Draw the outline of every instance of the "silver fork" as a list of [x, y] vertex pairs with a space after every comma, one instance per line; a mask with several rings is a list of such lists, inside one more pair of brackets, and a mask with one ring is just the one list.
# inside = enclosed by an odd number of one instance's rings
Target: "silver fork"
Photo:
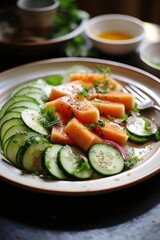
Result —
[[160, 111], [160, 107], [154, 104], [154, 102], [143, 92], [139, 89], [133, 85], [128, 85], [123, 88], [123, 91], [127, 93], [131, 93], [135, 96], [135, 100], [137, 104], [137, 108], [140, 110], [146, 109], [149, 108], [153, 108], [159, 111]]

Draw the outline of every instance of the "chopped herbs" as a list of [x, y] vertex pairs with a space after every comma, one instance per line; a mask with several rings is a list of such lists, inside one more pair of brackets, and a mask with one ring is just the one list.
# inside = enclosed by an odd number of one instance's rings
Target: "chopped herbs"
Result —
[[98, 93], [104, 93], [102, 94], [107, 93], [108, 89], [107, 90], [109, 82], [108, 80], [105, 80], [103, 84], [102, 84], [97, 80], [95, 80], [94, 85], [95, 88]]
[[140, 159], [136, 156], [130, 158], [126, 161], [125, 162], [124, 170], [127, 170], [132, 168], [136, 165], [139, 160]]
[[135, 103], [134, 106], [133, 111], [137, 114], [135, 115], [140, 116], [141, 115], [139, 109], [137, 107], [137, 103]]
[[39, 120], [42, 125], [46, 128], [49, 128], [53, 126], [54, 125], [59, 125], [59, 120], [56, 114], [55, 113], [55, 108], [53, 107], [45, 108], [41, 107], [40, 110], [41, 116]]
[[144, 127], [147, 131], [149, 126], [150, 128], [151, 122], [150, 121], [145, 119], [145, 125]]
[[99, 119], [97, 123], [86, 124], [85, 126], [90, 130], [92, 130], [98, 127], [98, 126], [103, 127], [105, 126], [105, 121], [103, 119]]
[[111, 73], [111, 72], [110, 68], [105, 66], [106, 65], [98, 65], [98, 72], [104, 74], [104, 75], [108, 75], [108, 77]]
[[[99, 65], [98, 68], [98, 72], [102, 74], [103, 74], [104, 80], [104, 81], [102, 84], [99, 80], [95, 80], [94, 85], [95, 88], [98, 93], [100, 93], [104, 94], [108, 92], [109, 80], [107, 78], [111, 73], [110, 68], [103, 65]], [[116, 84], [113, 84], [111, 88], [114, 89], [116, 88]]]
[[84, 156], [79, 156], [78, 159], [76, 166], [74, 170], [76, 172], [80, 172], [84, 170], [90, 169], [91, 168], [87, 158], [82, 157]]
[[89, 86], [82, 86], [83, 88], [83, 90], [79, 92], [77, 92], [77, 94], [82, 96], [86, 98], [89, 96], [89, 91], [91, 87]]

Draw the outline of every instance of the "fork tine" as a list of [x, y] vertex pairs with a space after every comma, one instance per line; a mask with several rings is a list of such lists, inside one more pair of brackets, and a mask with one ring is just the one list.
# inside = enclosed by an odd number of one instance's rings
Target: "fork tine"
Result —
[[126, 93], [130, 93], [134, 95], [136, 103], [137, 103], [137, 108], [141, 110], [149, 108], [151, 108], [151, 107], [159, 111], [160, 111], [160, 107], [159, 106], [154, 104], [153, 100], [143, 92], [135, 86], [131, 85], [127, 86], [126, 85], [123, 89], [123, 92]]
[[144, 99], [147, 100], [151, 100], [146, 94], [137, 88], [133, 85], [130, 85], [130, 87], [133, 91], [134, 89], [134, 93], [135, 92]]
[[137, 104], [138, 103], [140, 103], [145, 100], [145, 99], [138, 94], [136, 94], [138, 93], [134, 91], [131, 87], [127, 86], [125, 86], [125, 88], [128, 92], [133, 94], [135, 96]]

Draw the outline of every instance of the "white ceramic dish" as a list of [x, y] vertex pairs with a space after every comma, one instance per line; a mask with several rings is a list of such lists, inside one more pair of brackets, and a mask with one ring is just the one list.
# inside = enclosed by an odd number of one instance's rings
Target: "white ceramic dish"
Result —
[[160, 41], [153, 43], [149, 43], [142, 48], [141, 47], [140, 54], [140, 58], [143, 63], [144, 68], [149, 72], [157, 76], [158, 77], [160, 77]]
[[[29, 174], [25, 174], [20, 170], [12, 166], [0, 158], [0, 177], [5, 180], [20, 187], [26, 188], [31, 190], [44, 192], [45, 193], [67, 195], [83, 195], [96, 194], [104, 192], [115, 191], [119, 189], [131, 186], [145, 180], [146, 179], [159, 172], [160, 168], [160, 142], [153, 144], [151, 148], [144, 157], [142, 162], [132, 169], [113, 176], [109, 177], [84, 181], [46, 181], [41, 178]], [[73, 65], [83, 65], [87, 67], [95, 69], [100, 64], [105, 64], [110, 67], [113, 77], [125, 84], [130, 83], [134, 84], [148, 93], [159, 106], [160, 104], [160, 97], [159, 99], [160, 91], [160, 83], [159, 79], [148, 73], [133, 67], [123, 64], [115, 62], [97, 59], [87, 58], [60, 58], [58, 59], [54, 59], [41, 61], [21, 66], [4, 72], [0, 74], [0, 104], [2, 105], [16, 86], [29, 80], [38, 78], [53, 74], [61, 73], [62, 74]], [[147, 116], [153, 117], [160, 125], [159, 112], [152, 110], [147, 112]]]
[[[139, 46], [143, 39], [144, 39], [145, 35], [144, 23], [140, 20], [134, 17], [126, 15], [118, 14], [104, 14], [106, 15], [102, 15], [94, 17], [88, 20], [85, 25], [85, 32], [86, 34], [93, 43], [95, 46], [97, 48], [103, 52], [106, 53], [113, 55], [117, 55], [126, 54], [133, 51], [134, 50]], [[104, 39], [98, 36], [98, 35], [103, 32], [118, 32], [125, 33], [129, 34], [133, 36], [131, 39], [123, 40], [112, 40]]]

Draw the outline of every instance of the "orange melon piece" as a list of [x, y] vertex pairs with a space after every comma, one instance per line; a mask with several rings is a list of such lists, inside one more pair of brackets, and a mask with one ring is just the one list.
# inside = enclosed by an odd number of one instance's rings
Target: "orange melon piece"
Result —
[[108, 121], [107, 120], [104, 127], [99, 127], [100, 129], [98, 130], [97, 128], [97, 132], [95, 129], [97, 135], [101, 137], [102, 139], [106, 139], [111, 140], [121, 145], [122, 146], [124, 146], [126, 143], [128, 139], [128, 136], [126, 130], [122, 127], [115, 123]]
[[93, 133], [86, 127], [75, 118], [71, 118], [73, 119], [69, 121], [65, 128], [65, 131], [73, 141], [76, 145], [77, 146], [83, 150], [86, 151], [95, 143], [102, 142], [102, 139], [97, 136], [97, 135]]
[[109, 89], [114, 89], [118, 91], [122, 90], [122, 85], [116, 81], [116, 80], [111, 77], [106, 75], [104, 77], [104, 74], [94, 73], [74, 73], [70, 74], [70, 81], [74, 81], [79, 80], [90, 82], [94, 84], [96, 80], [97, 81], [100, 83], [105, 83], [106, 79], [108, 81], [108, 85]]
[[72, 93], [73, 92], [77, 92], [82, 90], [81, 81], [76, 81], [72, 82], [66, 83], [53, 87], [52, 89], [49, 97], [49, 100], [54, 100], [61, 97], [65, 96]]
[[96, 90], [93, 88], [93, 84], [88, 82], [78, 80], [76, 81], [70, 82], [59, 85], [52, 88], [49, 98], [50, 101], [70, 94], [73, 94], [83, 91], [85, 86], [89, 86], [90, 88], [89, 92], [88, 90], [89, 95], [91, 95], [96, 94]]
[[51, 133], [50, 140], [52, 143], [56, 143], [64, 145], [66, 144], [70, 145], [74, 145], [74, 143], [65, 131], [64, 126], [53, 126], [52, 129]]
[[112, 91], [114, 92], [103, 94], [97, 94], [97, 98], [103, 100], [119, 103], [121, 103], [125, 105], [125, 110], [128, 111], [133, 110], [135, 102], [135, 99], [133, 95], [129, 93], [120, 92]]
[[97, 108], [92, 105], [92, 103], [85, 98], [79, 95], [68, 95], [63, 97], [62, 97], [52, 101], [46, 103], [45, 107], [47, 108], [53, 106], [54, 106], [57, 112], [69, 119], [70, 119], [73, 117], [75, 117], [84, 123], [94, 123], [98, 122], [99, 118], [99, 112]]
[[123, 118], [125, 114], [125, 108], [124, 104], [118, 103], [114, 103], [107, 101], [98, 101], [92, 100], [94, 101], [91, 101], [94, 106], [99, 110], [101, 116], [106, 117], [110, 116], [116, 118]]

